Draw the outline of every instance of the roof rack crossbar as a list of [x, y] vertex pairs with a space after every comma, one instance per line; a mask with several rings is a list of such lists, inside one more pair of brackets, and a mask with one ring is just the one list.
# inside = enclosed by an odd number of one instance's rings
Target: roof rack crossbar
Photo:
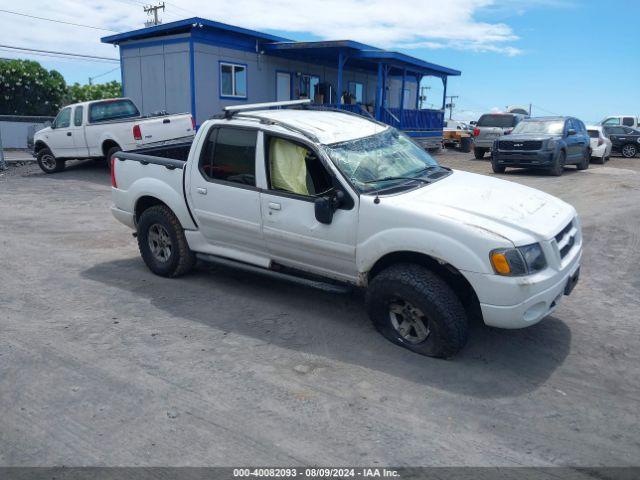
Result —
[[311, 103], [311, 99], [299, 99], [301, 100], [296, 100], [272, 102], [257, 103], [244, 105], [236, 105], [224, 107], [225, 117], [230, 118], [236, 113], [253, 110], [259, 110], [272, 108], [276, 107], [281, 108], [286, 107], [307, 105]]

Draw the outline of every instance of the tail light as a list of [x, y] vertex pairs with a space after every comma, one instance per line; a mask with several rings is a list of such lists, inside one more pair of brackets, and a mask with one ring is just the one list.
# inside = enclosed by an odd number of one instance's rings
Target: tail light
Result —
[[512, 129], [507, 129], [509, 130], [505, 130], [503, 134], [506, 135], [508, 135], [512, 133]]
[[116, 162], [117, 164], [117, 158], [113, 155], [110, 160], [109, 160], [111, 164], [111, 184], [113, 188], [117, 188], [117, 184], [115, 172]]
[[196, 129], [196, 122], [194, 117], [192, 115], [191, 118], [192, 129], [195, 133]]
[[479, 128], [474, 128], [473, 132], [473, 136], [475, 137], [479, 136], [480, 132]]
[[136, 125], [133, 126], [133, 136], [135, 140], [142, 140], [142, 136], [140, 126], [136, 124]]
[[604, 143], [604, 139], [601, 137], [599, 137], [598, 140], [598, 146], [600, 146]]

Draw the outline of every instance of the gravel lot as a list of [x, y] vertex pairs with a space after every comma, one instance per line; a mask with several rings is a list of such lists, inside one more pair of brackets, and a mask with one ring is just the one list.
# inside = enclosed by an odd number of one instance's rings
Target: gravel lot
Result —
[[[467, 348], [455, 360], [443, 361], [420, 356], [390, 344], [374, 330], [364, 312], [360, 294], [335, 295], [217, 267], [202, 266], [190, 276], [172, 281], [151, 275], [140, 259], [132, 233], [110, 216], [109, 172], [94, 162], [77, 163], [61, 174], [46, 176], [33, 164], [13, 166], [0, 177], [0, 465], [346, 465], [529, 465], [612, 466], [637, 465], [640, 452], [640, 159], [613, 158], [606, 166], [594, 165], [583, 173], [570, 167], [560, 179], [528, 172], [509, 172], [501, 177], [547, 191], [573, 204], [581, 215], [585, 239], [581, 282], [553, 315], [534, 327], [511, 332], [474, 325]], [[490, 162], [472, 160], [470, 154], [448, 153], [438, 156], [441, 164], [490, 175]]]

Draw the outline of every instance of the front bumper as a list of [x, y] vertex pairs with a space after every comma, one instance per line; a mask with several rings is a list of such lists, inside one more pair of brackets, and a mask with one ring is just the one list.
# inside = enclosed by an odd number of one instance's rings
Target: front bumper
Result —
[[493, 159], [501, 166], [528, 167], [551, 167], [556, 152], [552, 150], [550, 151], [539, 150], [533, 151], [507, 151], [493, 150]]
[[537, 323], [554, 311], [564, 295], [569, 294], [578, 281], [580, 266], [579, 260], [569, 272], [564, 275], [554, 285], [518, 304], [508, 306], [494, 305], [482, 303], [480, 305], [485, 324], [499, 328], [514, 329], [527, 327]]

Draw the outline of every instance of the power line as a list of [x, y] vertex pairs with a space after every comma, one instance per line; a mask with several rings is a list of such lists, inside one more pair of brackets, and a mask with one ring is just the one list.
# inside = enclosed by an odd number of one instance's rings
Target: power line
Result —
[[86, 28], [110, 32], [114, 31], [109, 29], [93, 26], [80, 24], [54, 19], [36, 16], [18, 12], [2, 9], [0, 9], [0, 12], [35, 19], [57, 23], [69, 25]]
[[119, 62], [120, 60], [115, 58], [95, 56], [93, 55], [80, 54], [64, 52], [36, 49], [0, 44], [1, 48], [21, 51], [32, 52], [40, 54], [45, 54], [56, 55], [79, 58], [96, 60], [109, 61]]
[[535, 104], [532, 104], [532, 106], [549, 114], [557, 116], [562, 116], [561, 114], [551, 111], [540, 106]]

